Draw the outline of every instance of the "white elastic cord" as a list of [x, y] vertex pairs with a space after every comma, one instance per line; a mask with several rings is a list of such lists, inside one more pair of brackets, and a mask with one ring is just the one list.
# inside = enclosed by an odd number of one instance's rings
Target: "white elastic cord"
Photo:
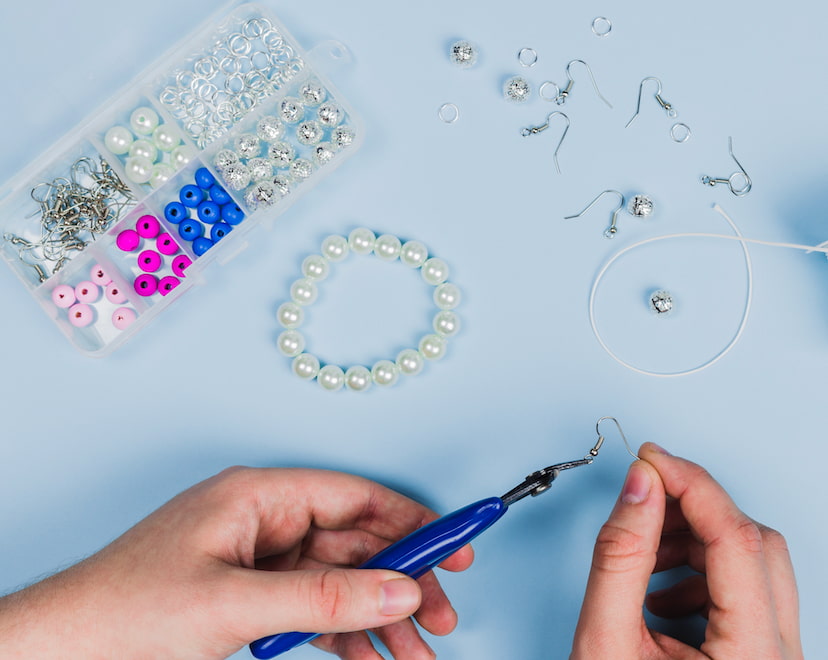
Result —
[[[716, 363], [734, 347], [741, 337], [746, 326], [752, 302], [753, 284], [753, 276], [752, 265], [747, 245], [749, 243], [774, 247], [804, 250], [807, 254], [814, 251], [828, 254], [828, 242], [815, 246], [767, 241], [756, 239], [745, 238], [733, 221], [719, 205], [715, 204], [713, 208], [728, 222], [735, 234], [735, 236], [711, 233], [682, 233], [666, 235], [643, 240], [627, 247], [615, 254], [599, 271], [591, 289], [589, 300], [589, 317], [592, 330], [601, 347], [619, 364], [639, 374], [661, 377], [676, 377], [696, 373]], [[675, 372], [657, 372], [639, 368], [616, 355], [605, 342], [597, 327], [594, 308], [597, 291], [604, 276], [613, 263], [625, 254], [636, 248], [659, 241], [680, 238], [712, 238], [739, 241], [742, 247], [745, 261], [747, 280], [746, 302], [740, 323], [732, 339], [720, 352], [707, 361], [695, 367]]]

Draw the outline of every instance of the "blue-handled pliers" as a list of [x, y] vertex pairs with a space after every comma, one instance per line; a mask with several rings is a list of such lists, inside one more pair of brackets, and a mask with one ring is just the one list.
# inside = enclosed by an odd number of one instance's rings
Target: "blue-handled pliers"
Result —
[[[583, 459], [556, 464], [534, 472], [518, 485], [500, 497], [490, 497], [473, 503], [444, 516], [418, 529], [380, 552], [358, 567], [364, 569], [389, 569], [404, 573], [415, 579], [425, 574], [487, 529], [504, 515], [510, 505], [530, 495], [536, 496], [548, 490], [561, 471], [591, 464], [605, 441], [598, 428], [602, 420], [610, 419], [616, 423], [629, 452], [637, 459], [636, 454], [632, 451], [617, 421], [611, 417], [601, 417], [596, 425], [598, 440]], [[250, 644], [250, 649], [254, 657], [261, 660], [271, 658], [318, 637], [320, 633], [288, 632], [265, 637]]]

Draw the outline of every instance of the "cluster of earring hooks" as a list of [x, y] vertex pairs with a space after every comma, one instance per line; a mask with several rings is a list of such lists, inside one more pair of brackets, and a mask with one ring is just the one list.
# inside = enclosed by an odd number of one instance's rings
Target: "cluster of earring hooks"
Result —
[[43, 282], [62, 268], [72, 255], [85, 249], [88, 243], [104, 233], [121, 217], [134, 201], [134, 194], [102, 157], [97, 165], [91, 157], [81, 157], [70, 167], [69, 177], [60, 177], [48, 182], [39, 183], [31, 191], [31, 197], [39, 207], [40, 221], [40, 237], [31, 240], [11, 233], [4, 234], [3, 239], [16, 248], [20, 261], [35, 271], [39, 281]]
[[217, 37], [208, 53], [195, 60], [189, 68], [176, 70], [172, 74], [172, 82], [162, 89], [159, 99], [175, 118], [181, 121], [188, 135], [202, 148], [223, 134], [265, 98], [282, 87], [304, 69], [305, 63], [270, 20], [262, 16], [247, 20], [239, 29]]

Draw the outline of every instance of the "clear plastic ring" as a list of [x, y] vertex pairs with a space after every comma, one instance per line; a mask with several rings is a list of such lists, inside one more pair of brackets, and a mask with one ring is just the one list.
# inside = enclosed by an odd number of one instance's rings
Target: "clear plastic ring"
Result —
[[675, 142], [680, 143], [686, 142], [691, 137], [691, 131], [688, 125], [681, 122], [677, 122], [671, 128], [670, 133], [671, 137]]
[[530, 68], [536, 64], [538, 60], [538, 54], [534, 49], [525, 47], [520, 50], [518, 54], [518, 59], [521, 65], [526, 68]]
[[612, 31], [612, 23], [608, 18], [601, 16], [594, 18], [592, 25], [592, 30], [595, 35], [599, 37], [606, 37]]
[[438, 110], [438, 118], [445, 123], [450, 124], [456, 122], [459, 118], [459, 108], [453, 103], [444, 103]]

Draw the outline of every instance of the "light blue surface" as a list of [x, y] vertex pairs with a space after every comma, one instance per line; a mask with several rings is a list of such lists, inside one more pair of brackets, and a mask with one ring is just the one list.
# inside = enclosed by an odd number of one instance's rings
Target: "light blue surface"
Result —
[[[823, 387], [828, 354], [828, 268], [824, 256], [763, 247], [751, 247], [756, 278], [752, 313], [741, 342], [722, 361], [697, 375], [667, 380], [634, 374], [609, 359], [591, 333], [586, 305], [595, 273], [618, 249], [644, 238], [681, 231], [730, 232], [711, 206], [717, 201], [751, 238], [814, 244], [828, 238], [824, 215], [828, 174], [824, 34], [828, 7], [802, 0], [780, 4], [550, 3], [348, 3], [318, 0], [312, 4], [274, 2], [268, 4], [305, 47], [334, 37], [351, 47], [355, 62], [333, 79], [365, 121], [368, 133], [362, 150], [224, 267], [214, 264], [205, 281], [127, 345], [103, 361], [84, 357], [68, 345], [7, 268], [0, 269], [3, 304], [0, 393], [4, 453], [0, 468], [0, 589], [9, 590], [89, 555], [179, 491], [231, 464], [323, 466], [361, 473], [411, 493], [442, 512], [509, 489], [535, 468], [581, 456], [594, 443], [594, 422], [602, 415], [617, 415], [634, 445], [651, 439], [710, 468], [748, 514], [786, 534], [799, 578], [805, 655], [817, 656], [828, 644], [823, 620], [825, 587]], [[274, 345], [277, 309], [306, 256], [330, 233], [345, 233], [360, 225], [422, 241], [447, 262], [466, 297], [459, 311], [465, 326], [444, 360], [391, 390], [332, 394], [296, 379]], [[474, 568], [443, 579], [461, 618], [453, 636], [428, 640], [442, 658], [565, 658], [578, 614], [595, 534], [613, 504], [629, 460], [614, 436], [593, 467], [564, 474], [544, 498], [523, 502], [478, 541]], [[15, 58], [6, 57], [0, 180], [6, 180], [74, 126], [221, 3], [202, 1], [119, 3], [88, 0], [82, 3], [18, 3], [1, 11], [0, 40]], [[738, 243], [691, 240], [662, 242], [632, 253], [610, 271], [598, 298], [598, 321], [607, 342], [626, 359], [655, 370], [684, 369], [710, 358], [731, 340], [745, 301], [745, 273]], [[431, 323], [425, 285], [407, 272], [370, 259], [351, 259], [325, 283], [306, 328], [310, 349], [333, 362], [374, 361], [413, 344]], [[573, 93], [563, 108], [539, 100], [513, 107], [500, 98], [501, 81], [513, 73], [564, 84], [567, 61], [586, 59], [613, 110], [602, 104], [577, 65]], [[658, 210], [648, 222], [620, 214], [620, 233], [612, 242], [601, 237], [613, 204], [606, 199], [580, 220], [562, 221], [606, 188], [651, 194]], [[669, 140], [670, 121], [647, 93], [636, 123], [624, 130], [645, 76], [660, 76], [664, 95], [694, 132], [685, 145]], [[753, 179], [754, 189], [743, 198], [699, 184], [699, 175], [727, 176], [735, 170], [726, 148], [732, 134], [735, 153]], [[558, 154], [563, 174], [555, 174], [552, 156], [560, 126], [528, 139], [519, 132], [559, 108], [573, 124]], [[447, 45], [461, 36], [480, 45], [481, 62], [467, 72], [447, 61]], [[672, 319], [648, 317], [644, 296], [653, 288], [670, 288], [678, 304]], [[448, 126], [436, 118], [443, 102], [458, 104], [460, 121]], [[610, 37], [597, 39], [589, 26], [601, 14], [614, 23]], [[522, 71], [516, 53], [524, 46], [538, 51], [538, 65]], [[306, 647], [290, 657], [322, 657]]]

